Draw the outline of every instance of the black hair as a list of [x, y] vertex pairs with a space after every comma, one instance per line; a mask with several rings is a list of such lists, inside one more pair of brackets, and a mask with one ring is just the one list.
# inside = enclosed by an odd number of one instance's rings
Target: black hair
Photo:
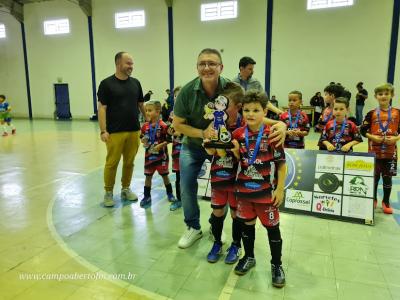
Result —
[[256, 64], [255, 60], [250, 57], [244, 56], [246, 57], [242, 57], [239, 62], [239, 68], [241, 67], [245, 68], [246, 66], [250, 64], [254, 65]]
[[335, 99], [336, 98], [343, 96], [344, 90], [345, 90], [343, 86], [342, 85], [333, 83], [334, 84], [329, 84], [329, 85], [325, 87], [324, 92], [334, 95]]
[[123, 54], [128, 53], [124, 51], [120, 51], [122, 52], [118, 52], [115, 56], [115, 64], [117, 64], [121, 58], [122, 58]]

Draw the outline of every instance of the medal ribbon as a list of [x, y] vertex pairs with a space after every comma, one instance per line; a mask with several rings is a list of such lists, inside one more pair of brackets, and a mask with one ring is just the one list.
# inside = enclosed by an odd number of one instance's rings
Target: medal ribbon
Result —
[[250, 157], [249, 137], [248, 127], [246, 125], [245, 132], [245, 142], [248, 155], [249, 158], [248, 163], [249, 166], [253, 164], [255, 160], [259, 150], [262, 136], [263, 136], [264, 126], [264, 124], [263, 124], [260, 129], [258, 134], [255, 147], [253, 151], [253, 155]]

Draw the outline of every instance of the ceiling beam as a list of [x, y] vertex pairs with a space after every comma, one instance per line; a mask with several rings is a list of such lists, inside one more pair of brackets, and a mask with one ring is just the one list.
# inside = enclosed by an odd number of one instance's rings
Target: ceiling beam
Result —
[[168, 7], [172, 7], [173, 5], [173, 0], [165, 0], [166, 3]]
[[2, 6], [6, 8], [10, 13], [10, 14], [14, 16], [18, 21], [23, 22], [24, 17], [23, 12], [23, 6], [19, 3], [15, 1], [11, 0], [0, 0], [0, 6]]
[[79, 5], [83, 11], [87, 16], [92, 16], [92, 0], [79, 0]]

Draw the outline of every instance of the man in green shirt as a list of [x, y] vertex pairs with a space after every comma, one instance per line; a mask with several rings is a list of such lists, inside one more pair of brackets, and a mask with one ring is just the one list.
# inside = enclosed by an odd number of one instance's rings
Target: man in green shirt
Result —
[[[211, 125], [211, 121], [204, 118], [204, 108], [209, 102], [213, 102], [223, 89], [228, 80], [220, 76], [223, 69], [222, 59], [218, 50], [207, 48], [201, 51], [197, 60], [197, 70], [199, 76], [185, 85], [181, 90], [176, 100], [174, 107], [174, 114], [173, 125], [176, 130], [184, 135], [180, 156], [181, 188], [181, 196], [184, 213], [184, 218], [187, 228], [178, 243], [178, 247], [183, 248], [190, 247], [194, 242], [202, 237], [200, 221], [200, 212], [197, 197], [198, 186], [197, 181], [197, 176], [205, 160], [208, 156], [202, 145], [204, 139], [210, 139], [214, 131]], [[275, 132], [270, 136], [275, 140], [284, 140], [286, 127], [282, 122], [278, 122], [271, 120], [271, 124], [277, 124], [272, 127]]]

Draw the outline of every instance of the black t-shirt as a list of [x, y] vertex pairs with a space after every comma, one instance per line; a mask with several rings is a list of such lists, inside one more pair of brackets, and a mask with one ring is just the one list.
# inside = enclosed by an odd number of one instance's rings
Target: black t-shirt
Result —
[[107, 131], [110, 133], [129, 131], [136, 131], [140, 130], [140, 126], [138, 118], [139, 112], [138, 102], [143, 102], [143, 93], [141, 85], [137, 79], [130, 77], [126, 80], [120, 80], [114, 74], [101, 82], [97, 93], [98, 99], [102, 104], [107, 106], [106, 115], [106, 123]]
[[[366, 98], [363, 97], [359, 95], [356, 95], [356, 105], [364, 105], [364, 103], [366, 99]], [[364, 95], [368, 96], [368, 92], [364, 89], [362, 89], [362, 90], [357, 93], [360, 93]]]

